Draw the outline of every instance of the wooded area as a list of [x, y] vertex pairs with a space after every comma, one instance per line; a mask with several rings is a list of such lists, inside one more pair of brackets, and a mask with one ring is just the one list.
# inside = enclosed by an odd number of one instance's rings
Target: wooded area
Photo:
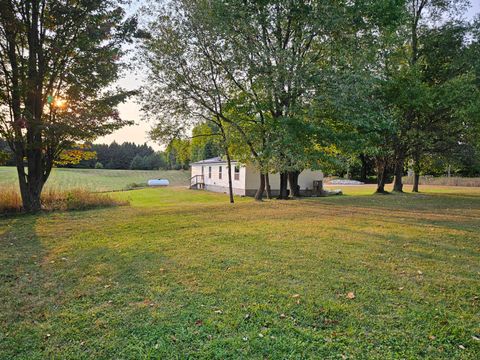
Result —
[[189, 130], [198, 122], [211, 124], [224, 154], [255, 165], [263, 175], [256, 198], [261, 199], [268, 185], [267, 173], [278, 173], [282, 180], [281, 198], [286, 198], [288, 181], [294, 195], [296, 176], [304, 169], [322, 169], [326, 172], [342, 166], [344, 175], [360, 164], [363, 179], [368, 167], [373, 167], [377, 177], [377, 192], [384, 193], [386, 180], [394, 176], [394, 191], [403, 192], [402, 178], [409, 167], [415, 174], [414, 191], [418, 191], [418, 175], [438, 171], [438, 167], [465, 167], [460, 171], [469, 175], [479, 174], [479, 147], [480, 21], [466, 22], [461, 16], [470, 3], [462, 0], [348, 1], [203, 1], [175, 0], [157, 8], [145, 30], [149, 35], [143, 44], [143, 58], [149, 69], [147, 86], [143, 90], [144, 112], [158, 123], [151, 136], [163, 142], [190, 137]]

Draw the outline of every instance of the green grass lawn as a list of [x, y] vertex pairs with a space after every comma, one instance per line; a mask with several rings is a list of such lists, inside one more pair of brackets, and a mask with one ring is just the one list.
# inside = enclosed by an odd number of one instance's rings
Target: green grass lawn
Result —
[[[123, 190], [133, 183], [142, 184], [146, 184], [149, 179], [160, 178], [165, 178], [169, 180], [171, 185], [177, 186], [189, 184], [190, 171], [166, 171], [162, 170], [144, 171], [136, 170], [80, 169], [54, 168], [51, 175], [46, 184], [46, 189], [51, 188], [62, 190], [66, 190], [74, 188], [82, 188], [93, 191], [104, 191]], [[0, 187], [13, 186], [17, 186], [18, 181], [15, 167], [0, 167]]]
[[56, 213], [0, 219], [0, 359], [136, 359], [140, 358], [171, 359], [201, 358], [206, 359], [479, 359], [480, 352], [480, 189], [424, 188], [428, 192], [417, 194], [370, 196], [369, 187], [344, 187], [345, 196], [302, 200], [256, 202], [244, 197], [232, 206], [225, 195], [175, 188], [148, 189], [114, 193], [115, 197], [131, 200], [130, 206], [80, 212]]

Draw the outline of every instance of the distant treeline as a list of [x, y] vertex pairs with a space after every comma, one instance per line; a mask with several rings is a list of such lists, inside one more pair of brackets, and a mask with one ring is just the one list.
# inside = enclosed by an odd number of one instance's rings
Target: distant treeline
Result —
[[[88, 156], [84, 156], [78, 161], [73, 161], [72, 163], [56, 164], [56, 167], [111, 169], [153, 170], [160, 169], [176, 169], [183, 166], [175, 164], [175, 156], [171, 160], [173, 161], [167, 161], [167, 154], [164, 152], [157, 152], [151, 147], [146, 144], [140, 145], [129, 142], [125, 142], [121, 144], [114, 142], [110, 144], [88, 144], [82, 147], [82, 152], [91, 154]], [[15, 166], [15, 162], [11, 152], [6, 141], [0, 138], [0, 165]]]
[[[146, 144], [140, 145], [130, 142], [125, 142], [121, 144], [114, 142], [110, 144], [94, 144], [88, 143], [64, 152], [66, 156], [59, 156], [62, 158], [69, 159], [61, 162], [56, 162], [55, 167], [82, 168], [112, 169], [151, 170], [165, 169], [166, 170], [173, 170], [188, 169], [191, 162], [222, 155], [220, 148], [213, 139], [207, 137], [195, 141], [185, 140], [174, 140], [170, 142], [164, 151], [156, 151], [150, 146]], [[0, 165], [15, 166], [13, 155], [7, 143], [4, 139], [0, 138]]]
[[[65, 153], [72, 152], [66, 156], [59, 157], [69, 159], [61, 162], [56, 162], [55, 166], [59, 167], [78, 168], [117, 169], [145, 170], [170, 169], [175, 170], [188, 169], [190, 162], [221, 155], [217, 146], [213, 143], [211, 139], [210, 139], [191, 145], [190, 141], [174, 140], [167, 146], [165, 151], [156, 151], [150, 146], [146, 144], [140, 145], [130, 142], [125, 142], [121, 144], [114, 142], [110, 144], [86, 144], [79, 147], [74, 147], [70, 150], [65, 151]], [[7, 143], [4, 139], [0, 138], [0, 165], [15, 166], [13, 155]]]
[[[88, 156], [76, 163], [62, 164], [56, 164], [57, 167], [112, 169], [155, 170], [160, 169], [171, 170], [188, 169], [191, 162], [225, 155], [215, 136], [195, 136], [191, 139], [176, 139], [170, 142], [164, 151], [156, 151], [146, 144], [140, 145], [131, 142], [104, 144], [88, 144], [84, 148], [89, 152], [93, 152], [94, 156]], [[440, 158], [426, 157], [424, 161], [429, 161], [430, 176], [445, 176], [451, 172], [451, 176], [470, 177], [478, 177], [480, 173], [480, 163], [469, 146], [457, 147], [455, 153], [450, 154], [451, 159], [449, 163]], [[374, 158], [362, 155], [358, 157], [343, 157], [339, 155], [334, 163], [328, 168], [323, 169], [325, 173], [334, 176], [346, 177], [368, 182], [375, 182], [375, 165]], [[6, 141], [0, 138], [0, 165], [15, 166], [13, 157]], [[214, 133], [215, 129], [209, 128], [208, 124], [200, 124], [193, 129], [193, 135]]]
[[96, 168], [117, 169], [149, 170], [160, 169], [165, 169], [168, 167], [165, 159], [165, 154], [162, 152], [155, 152], [154, 149], [146, 144], [140, 145], [129, 142], [125, 142], [121, 144], [114, 142], [110, 144], [92, 144], [90, 149], [96, 153], [96, 159], [82, 160], [76, 167]]

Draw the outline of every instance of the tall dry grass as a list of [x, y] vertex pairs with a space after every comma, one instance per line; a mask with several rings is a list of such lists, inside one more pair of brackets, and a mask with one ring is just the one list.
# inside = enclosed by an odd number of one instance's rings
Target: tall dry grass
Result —
[[[49, 190], [45, 190], [42, 194], [41, 200], [42, 204], [42, 210], [47, 211], [55, 211], [84, 210], [96, 208], [128, 205], [128, 202], [115, 200], [110, 195], [90, 192], [84, 189], [73, 189], [68, 191]], [[10, 187], [0, 189], [0, 214], [12, 214], [23, 212], [21, 197], [17, 189]]]
[[12, 187], [8, 187], [4, 188], [0, 188], [0, 214], [15, 213], [21, 212], [22, 207], [22, 203], [21, 198], [17, 190]]

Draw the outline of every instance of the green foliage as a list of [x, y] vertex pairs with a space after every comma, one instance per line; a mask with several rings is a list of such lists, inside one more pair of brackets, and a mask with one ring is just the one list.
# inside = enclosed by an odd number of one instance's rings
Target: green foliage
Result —
[[169, 168], [177, 170], [182, 169], [187, 169], [190, 162], [191, 150], [191, 144], [189, 140], [177, 139], [173, 139], [168, 145], [166, 149], [166, 153], [167, 161]]
[[152, 170], [165, 169], [167, 166], [165, 158], [162, 153], [154, 153], [144, 156], [136, 155], [133, 159], [130, 165], [130, 170]]
[[[135, 33], [135, 21], [124, 21], [123, 0], [79, 0], [72, 3], [59, 0], [39, 1], [25, 0], [3, 0], [1, 4], [0, 21], [0, 83], [0, 106], [5, 109], [0, 118], [0, 135], [8, 140], [15, 158], [25, 208], [38, 212], [41, 206], [40, 194], [54, 164], [62, 152], [77, 142], [91, 141], [100, 136], [105, 135], [131, 122], [120, 118], [117, 108], [132, 92], [111, 88], [112, 84], [119, 79], [121, 67], [122, 43]], [[25, 157], [27, 170], [22, 167]]]
[[11, 150], [8, 145], [6, 141], [1, 137], [0, 138], [0, 165], [4, 165], [13, 166], [14, 162]]
[[10, 157], [10, 156], [6, 151], [0, 150], [0, 165], [5, 165], [9, 159]]
[[210, 122], [206, 122], [197, 124], [192, 130], [192, 135], [190, 151], [190, 160], [193, 162], [215, 157], [220, 156], [223, 154], [220, 131], [214, 123]]
[[[152, 160], [154, 158], [155, 152], [148, 144], [138, 145], [134, 143], [126, 142], [119, 144], [114, 142], [108, 145], [106, 144], [92, 144], [91, 146], [97, 155], [96, 160], [104, 165], [105, 168], [112, 169], [130, 169], [133, 160], [136, 156], [142, 159], [152, 156]], [[150, 158], [148, 168], [151, 169], [166, 168], [165, 162], [161, 160], [154, 162], [153, 163]], [[96, 161], [82, 161], [79, 167], [83, 167], [94, 168]], [[159, 153], [158, 157], [162, 157], [163, 155]], [[139, 168], [144, 169], [143, 165]]]

